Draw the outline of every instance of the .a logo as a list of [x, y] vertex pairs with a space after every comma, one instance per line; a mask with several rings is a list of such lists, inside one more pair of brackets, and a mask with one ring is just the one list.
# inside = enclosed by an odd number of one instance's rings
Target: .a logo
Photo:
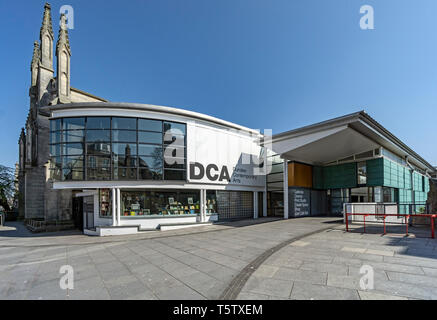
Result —
[[360, 23], [360, 28], [363, 30], [373, 30], [374, 28], [374, 10], [372, 6], [368, 5], [362, 5], [360, 9], [360, 13], [365, 15], [361, 16]]
[[62, 290], [73, 289], [74, 289], [74, 271], [72, 266], [68, 265], [62, 265], [59, 271], [60, 274], [64, 274], [61, 278], [59, 282], [60, 287]]
[[360, 274], [364, 274], [360, 279], [360, 288], [363, 290], [373, 290], [374, 288], [374, 272], [373, 268], [369, 265], [363, 265], [360, 269]]
[[65, 25], [67, 29], [74, 29], [74, 10], [72, 6], [70, 5], [62, 5], [59, 11], [60, 14], [64, 14], [67, 20]]

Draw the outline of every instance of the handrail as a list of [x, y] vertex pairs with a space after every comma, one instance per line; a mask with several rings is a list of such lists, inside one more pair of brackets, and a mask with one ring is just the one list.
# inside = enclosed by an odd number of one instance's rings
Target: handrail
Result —
[[408, 220], [411, 216], [418, 217], [425, 217], [430, 218], [431, 222], [431, 238], [435, 239], [435, 226], [434, 219], [437, 218], [437, 214], [390, 214], [382, 213], [384, 214], [378, 213], [351, 213], [345, 212], [345, 216], [346, 232], [349, 232], [349, 221], [348, 217], [351, 216], [363, 216], [364, 218], [364, 233], [366, 232], [365, 225], [365, 218], [368, 216], [374, 216], [383, 217], [384, 225], [384, 233], [382, 234], [386, 234], [386, 218], [390, 216], [403, 217], [405, 218], [406, 230], [406, 234], [408, 237]]

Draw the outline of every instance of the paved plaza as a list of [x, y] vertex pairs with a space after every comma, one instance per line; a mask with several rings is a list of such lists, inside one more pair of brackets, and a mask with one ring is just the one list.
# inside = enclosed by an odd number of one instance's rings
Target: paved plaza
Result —
[[[37, 234], [31, 234], [19, 222], [11, 222], [0, 228], [0, 299], [261, 299], [437, 299], [437, 240], [425, 238], [406, 237], [395, 233], [382, 236], [378, 233], [364, 234], [360, 232], [345, 233], [343, 225], [335, 218], [310, 218], [279, 220], [263, 218], [256, 221], [251, 220], [163, 232], [146, 232], [138, 235], [109, 237], [87, 237], [77, 231]], [[360, 290], [360, 269], [364, 264], [374, 268], [374, 290]], [[74, 273], [74, 290], [61, 290], [59, 283], [62, 276], [59, 269], [64, 265], [72, 266]]]

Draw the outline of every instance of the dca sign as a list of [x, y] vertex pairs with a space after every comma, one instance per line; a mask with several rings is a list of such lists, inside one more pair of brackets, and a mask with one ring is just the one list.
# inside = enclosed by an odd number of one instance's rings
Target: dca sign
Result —
[[220, 168], [215, 164], [209, 164], [205, 168], [203, 164], [196, 162], [192, 162], [194, 163], [190, 163], [190, 178], [194, 180], [202, 180], [206, 176], [207, 179], [213, 182], [216, 181], [225, 181], [230, 182], [230, 177], [229, 172], [227, 166], [223, 166]]

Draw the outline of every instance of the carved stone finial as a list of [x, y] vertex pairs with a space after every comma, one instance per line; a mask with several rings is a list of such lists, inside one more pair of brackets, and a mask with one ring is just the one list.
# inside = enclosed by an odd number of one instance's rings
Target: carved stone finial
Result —
[[51, 7], [49, 3], [45, 3], [44, 10], [43, 20], [42, 25], [40, 31], [40, 37], [42, 40], [43, 35], [46, 31], [50, 34], [53, 39], [54, 37], [54, 35], [52, 25], [51, 11]]
[[37, 41], [34, 42], [33, 54], [31, 64], [31, 71], [35, 65], [39, 63], [41, 57], [40, 56], [40, 51], [39, 42]]
[[56, 48], [57, 52], [59, 51], [60, 47], [60, 46], [65, 45], [69, 53], [71, 54], [71, 50], [69, 41], [68, 30], [66, 23], [66, 19], [67, 21], [65, 14], [61, 14], [60, 21], [60, 26], [57, 44]]

